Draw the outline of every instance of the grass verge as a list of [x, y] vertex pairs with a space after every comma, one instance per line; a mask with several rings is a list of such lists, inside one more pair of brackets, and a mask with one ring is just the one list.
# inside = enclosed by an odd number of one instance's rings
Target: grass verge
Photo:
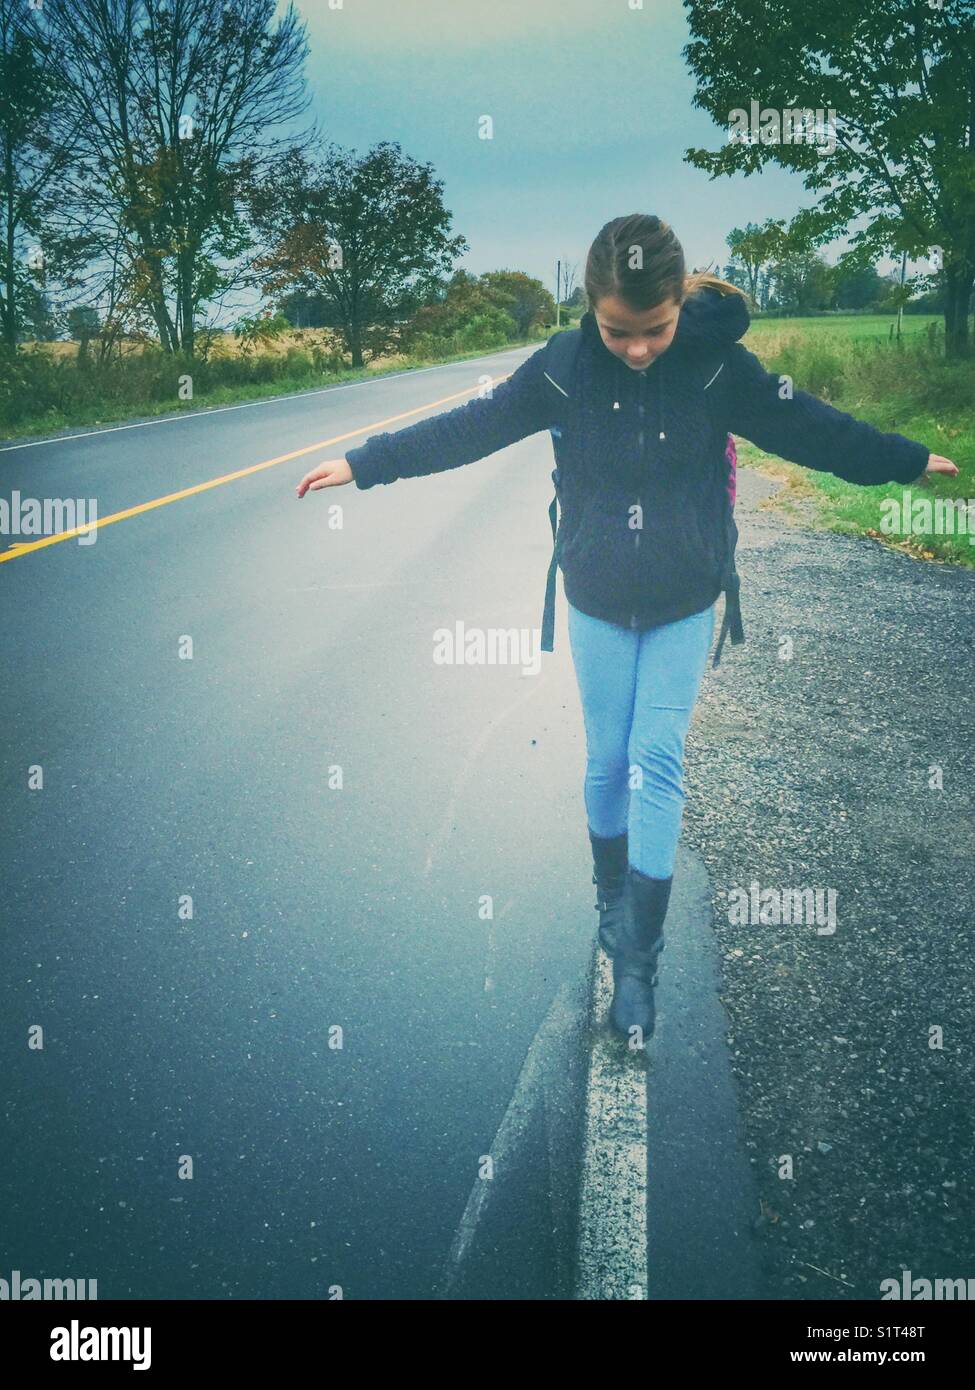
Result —
[[901, 513], [908, 488], [894, 483], [867, 488], [769, 456], [747, 441], [741, 441], [740, 460], [784, 484], [765, 504], [801, 522], [848, 534], [858, 534], [923, 559], [975, 567], [975, 503], [964, 514], [943, 505], [950, 498], [955, 506], [975, 498], [975, 361], [946, 362], [934, 336], [918, 332], [893, 345], [879, 335], [874, 340], [819, 328], [811, 333], [791, 323], [770, 324], [749, 344], [770, 371], [790, 374], [797, 386], [882, 431], [899, 433], [926, 445], [930, 452], [948, 457], [959, 466], [958, 477], [930, 476], [922, 483], [911, 484], [908, 529], [894, 529], [891, 504]]

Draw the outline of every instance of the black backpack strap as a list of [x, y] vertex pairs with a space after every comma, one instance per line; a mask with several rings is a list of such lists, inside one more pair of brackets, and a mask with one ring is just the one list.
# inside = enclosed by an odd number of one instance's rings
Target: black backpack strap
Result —
[[[724, 482], [727, 505], [726, 521], [727, 525], [727, 547], [725, 567], [722, 577], [721, 590], [725, 596], [724, 613], [712, 666], [718, 667], [725, 640], [730, 635], [732, 645], [744, 644], [745, 639], [740, 602], [740, 578], [737, 572], [735, 555], [738, 536], [738, 530], [733, 513], [733, 505], [727, 493], [727, 481], [725, 477]], [[709, 367], [705, 390], [705, 402], [712, 420], [716, 419], [724, 385], [724, 358], [716, 363], [717, 370]]]
[[725, 639], [730, 634], [733, 645], [742, 644], [745, 640], [740, 604], [740, 579], [736, 569], [733, 549], [722, 587], [725, 597], [724, 614], [712, 667], [718, 666]]
[[[581, 338], [581, 329], [556, 332], [546, 345], [543, 369], [554, 391], [560, 391], [567, 399], [571, 389], [575, 361]], [[554, 651], [554, 624], [558, 561], [560, 549], [558, 509], [560, 475], [557, 465], [551, 475], [555, 492], [549, 507], [549, 516], [553, 541], [553, 549], [547, 576], [541, 631], [541, 651]]]
[[553, 550], [547, 575], [541, 633], [541, 650], [549, 652], [554, 651], [554, 626], [556, 587], [558, 560], [558, 532], [557, 515], [558, 493], [558, 468], [551, 473], [556, 492], [548, 508], [553, 540]]

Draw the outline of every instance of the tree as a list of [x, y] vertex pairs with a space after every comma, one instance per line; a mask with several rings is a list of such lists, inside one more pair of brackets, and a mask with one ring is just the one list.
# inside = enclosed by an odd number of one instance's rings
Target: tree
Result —
[[755, 303], [755, 296], [751, 290], [751, 281], [747, 270], [743, 263], [737, 260], [731, 260], [725, 264], [721, 275], [725, 280], [750, 294]]
[[945, 306], [945, 296], [944, 285], [914, 298], [905, 307], [905, 313], [914, 314], [943, 314]]
[[834, 288], [832, 269], [817, 253], [791, 247], [770, 267], [775, 290], [776, 307], [800, 314], [832, 307]]
[[281, 313], [276, 314], [256, 314], [242, 317], [234, 327], [234, 334], [238, 341], [238, 348], [242, 355], [249, 357], [257, 348], [265, 348], [279, 339], [289, 326], [288, 321]]
[[70, 310], [67, 316], [67, 327], [71, 337], [79, 341], [79, 362], [87, 361], [89, 343], [91, 339], [97, 337], [101, 330], [101, 324], [97, 310], [89, 306], [76, 306]]
[[[489, 294], [481, 276], [477, 277], [459, 268], [449, 279], [441, 281], [431, 289], [428, 303], [421, 306], [403, 330], [402, 340], [408, 347], [418, 340], [446, 340], [454, 338], [469, 323], [498, 311], [496, 297]], [[516, 336], [517, 330], [513, 320], [508, 318], [511, 336]]]
[[835, 269], [835, 299], [837, 309], [863, 309], [878, 302], [882, 293], [882, 281], [875, 265], [847, 267], [839, 264]]
[[578, 265], [563, 257], [561, 261], [562, 270], [561, 303], [567, 305], [576, 302], [573, 297], [576, 293], [576, 279], [578, 272]]
[[328, 326], [328, 308], [318, 296], [301, 291], [297, 291], [279, 298], [278, 307], [280, 312], [291, 326], [298, 328], [320, 328]]
[[57, 181], [72, 157], [79, 131], [78, 123], [68, 118], [60, 122], [58, 139], [52, 135], [52, 119], [63, 104], [64, 94], [52, 53], [36, 23], [41, 11], [27, 9], [21, 0], [0, 0], [0, 220], [0, 336], [6, 349], [14, 349], [27, 325], [28, 311], [47, 301], [44, 290], [47, 273], [62, 263], [68, 247], [49, 234]]
[[[797, 216], [792, 228], [818, 245], [845, 233], [862, 216], [870, 220], [852, 236], [853, 248], [865, 265], [891, 254], [927, 255], [933, 247], [943, 248], [947, 300], [945, 322], [947, 352], [957, 356], [969, 351], [968, 307], [975, 269], [975, 0], [858, 0], [818, 0], [815, 6], [794, 5], [791, 0], [685, 0], [693, 39], [684, 52], [699, 84], [693, 101], [725, 126], [755, 100], [762, 128], [750, 142], [731, 141], [719, 151], [686, 150], [687, 161], [713, 175], [756, 171], [770, 160], [802, 173], [806, 187], [821, 194], [818, 204]], [[805, 138], [787, 142], [777, 124], [787, 111], [822, 113], [824, 139], [808, 124]]]
[[437, 285], [431, 295], [431, 302], [421, 307], [403, 331], [403, 343], [407, 345], [433, 340], [442, 344], [453, 342], [459, 345], [469, 338], [472, 346], [500, 346], [505, 342], [529, 336], [532, 328], [553, 321], [555, 313], [554, 298], [539, 281], [520, 272], [504, 271], [486, 272], [478, 278], [459, 268], [448, 282]]
[[31, 339], [37, 342], [49, 342], [57, 340], [61, 330], [49, 296], [35, 286], [31, 286], [17, 301], [17, 314], [20, 325], [21, 340]]
[[274, 0], [47, 0], [43, 10], [49, 31], [64, 55], [61, 75], [84, 126], [83, 144], [63, 188], [67, 217], [93, 243], [104, 288], [112, 278], [114, 307], [146, 306], [164, 350], [193, 353], [198, 320], [204, 308], [247, 281], [250, 236], [241, 208], [249, 183], [296, 138], [272, 133], [298, 116], [308, 103], [301, 71], [307, 49], [304, 27], [290, 3], [278, 16]]
[[503, 270], [483, 273], [481, 283], [489, 299], [509, 314], [516, 324], [518, 337], [526, 338], [532, 325], [554, 322], [556, 308], [554, 298], [541, 281], [522, 272]]
[[871, 303], [871, 307], [878, 312], [893, 312], [902, 304], [906, 309], [912, 289], [911, 285], [901, 286], [899, 273], [891, 273], [879, 278], [876, 293]]
[[746, 287], [753, 302], [759, 303], [759, 283], [762, 270], [785, 251], [787, 239], [784, 220], [770, 218], [761, 226], [749, 222], [745, 229], [735, 228], [728, 235], [726, 242], [735, 260], [740, 265]]
[[434, 179], [432, 166], [420, 164], [404, 154], [397, 142], [381, 142], [361, 158], [330, 144], [318, 160], [295, 148], [251, 190], [250, 205], [253, 222], [272, 249], [257, 262], [266, 295], [296, 290], [317, 296], [343, 334], [354, 368], [363, 366], [366, 341], [374, 355], [395, 341], [400, 323], [415, 313], [467, 245], [465, 238], [448, 236], [451, 215], [442, 203], [443, 183]]

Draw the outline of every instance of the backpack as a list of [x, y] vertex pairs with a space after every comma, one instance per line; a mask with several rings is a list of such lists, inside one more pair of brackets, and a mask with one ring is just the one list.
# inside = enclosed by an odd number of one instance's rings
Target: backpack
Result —
[[[739, 598], [740, 583], [735, 564], [735, 550], [738, 534], [733, 515], [736, 493], [736, 475], [737, 457], [733, 438], [729, 433], [726, 451], [729, 467], [728, 489], [729, 505], [727, 514], [729, 537], [728, 559], [721, 589], [725, 596], [724, 616], [712, 665], [718, 667], [725, 638], [730, 635], [732, 645], [738, 645], [745, 641]], [[541, 635], [541, 650], [551, 652], [554, 648], [554, 622], [557, 568], [560, 550], [558, 517], [560, 473], [557, 465], [552, 472], [554, 495], [548, 510], [553, 540], [553, 551], [547, 576]], [[563, 380], [571, 380], [576, 359], [581, 343], [581, 334], [578, 329], [556, 332], [544, 348], [544, 368]]]

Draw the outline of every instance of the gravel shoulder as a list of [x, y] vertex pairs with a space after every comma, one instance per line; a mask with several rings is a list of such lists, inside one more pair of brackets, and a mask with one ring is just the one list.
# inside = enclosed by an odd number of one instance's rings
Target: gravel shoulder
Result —
[[[805, 519], [761, 506], [779, 484], [744, 466], [739, 472], [737, 507], [745, 645], [726, 645], [717, 671], [709, 666], [687, 746], [684, 840], [707, 864], [743, 1133], [762, 1197], [754, 1226], [762, 1251], [769, 1298], [879, 1299], [881, 1281], [909, 1269], [915, 1278], [975, 1278], [975, 1198], [972, 1187], [973, 1043], [973, 781], [975, 573], [917, 560], [868, 540], [810, 528]], [[835, 931], [812, 924], [736, 920], [736, 889], [765, 888], [835, 891]]]

